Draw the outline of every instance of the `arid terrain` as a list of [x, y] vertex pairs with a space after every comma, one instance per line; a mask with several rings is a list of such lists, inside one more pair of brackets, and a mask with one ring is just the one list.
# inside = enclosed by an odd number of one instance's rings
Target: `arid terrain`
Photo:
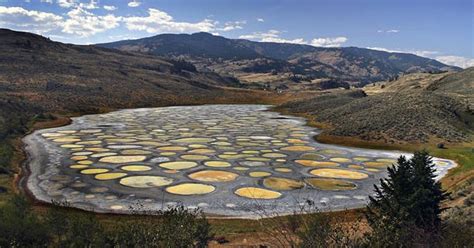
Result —
[[381, 82], [365, 86], [364, 88], [349, 90], [338, 90], [322, 93], [314, 98], [287, 103], [281, 106], [291, 112], [308, 114], [315, 117], [315, 121], [328, 124], [334, 128], [327, 133], [336, 136], [358, 137], [364, 140], [377, 141], [389, 144], [408, 142], [428, 143], [430, 140], [451, 143], [471, 141], [473, 126], [472, 88], [474, 87], [474, 69], [470, 68], [458, 73], [428, 74], [409, 74], [389, 82]]
[[[34, 129], [66, 125], [69, 117], [86, 114], [105, 113], [117, 109], [202, 104], [275, 104], [275, 111], [307, 117], [309, 125], [321, 128], [324, 132], [315, 138], [320, 142], [362, 147], [413, 151], [425, 148], [434, 156], [455, 160], [459, 166], [451, 171], [443, 180], [443, 187], [453, 193], [446, 205], [455, 207], [445, 214], [445, 219], [471, 223], [473, 216], [472, 206], [474, 173], [473, 139], [474, 129], [474, 68], [462, 69], [414, 55], [376, 51], [358, 48], [318, 48], [301, 45], [250, 42], [245, 40], [232, 40], [203, 33], [188, 35], [165, 35], [139, 40], [87, 46], [59, 43], [35, 34], [0, 29], [0, 185], [0, 204], [15, 192], [23, 191], [18, 179], [26, 174], [21, 168], [26, 158], [19, 140]], [[259, 238], [268, 235], [268, 228], [273, 221], [210, 220], [218, 236], [224, 236], [231, 245], [249, 245], [269, 244]], [[106, 224], [119, 215], [109, 219], [104, 215], [98, 217]], [[45, 205], [36, 204], [37, 211], [44, 211]], [[357, 211], [350, 211], [350, 215], [357, 215]]]

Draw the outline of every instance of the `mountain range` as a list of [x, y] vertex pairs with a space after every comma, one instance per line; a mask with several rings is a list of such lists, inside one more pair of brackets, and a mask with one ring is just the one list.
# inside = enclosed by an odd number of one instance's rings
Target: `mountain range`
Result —
[[[43, 113], [97, 113], [119, 108], [127, 108], [214, 103], [250, 103], [281, 104], [292, 113], [302, 113], [315, 116], [318, 122], [326, 123], [335, 129], [325, 132], [331, 135], [357, 137], [369, 140], [379, 140], [385, 143], [401, 142], [428, 142], [433, 139], [444, 140], [450, 142], [461, 142], [469, 140], [473, 132], [473, 68], [457, 72], [458, 68], [446, 66], [435, 61], [407, 54], [394, 54], [358, 48], [316, 48], [291, 44], [259, 43], [236, 40], [246, 52], [240, 59], [234, 58], [240, 54], [229, 48], [227, 58], [217, 57], [200, 58], [215, 67], [219, 66], [230, 71], [226, 73], [200, 69], [197, 56], [190, 52], [186, 55], [173, 55], [171, 51], [160, 54], [122, 48], [118, 50], [95, 45], [75, 45], [56, 42], [35, 34], [0, 29], [0, 119], [0, 123], [6, 131], [0, 131], [0, 138], [19, 126], [25, 126], [33, 117]], [[410, 68], [425, 68], [430, 73], [411, 73], [404, 75], [381, 72], [387, 80], [370, 84], [358, 89], [349, 89], [349, 83], [344, 80], [344, 75], [320, 80], [310, 88], [308, 83], [282, 80], [282, 85], [288, 85], [288, 90], [282, 92], [276, 91], [248, 89], [252, 85], [236, 77], [243, 77], [239, 70], [231, 71], [229, 65], [244, 67], [259, 61], [267, 61], [276, 66], [290, 64], [297, 67], [302, 65], [293, 61], [312, 56], [337, 59], [360, 65], [359, 61], [373, 59], [372, 67], [379, 63]], [[200, 33], [198, 37], [203, 36], [235, 47], [235, 41]], [[195, 47], [182, 45], [177, 39], [176, 46], [189, 51], [196, 51]], [[333, 68], [328, 64], [307, 58], [311, 63]], [[272, 54], [289, 60], [270, 58], [259, 54]], [[193, 37], [193, 35], [163, 35], [171, 37]], [[259, 77], [261, 73], [248, 72], [247, 75]], [[12, 122], [20, 113], [26, 117]], [[348, 54], [354, 53], [360, 56], [349, 59]], [[276, 76], [283, 75], [282, 69], [275, 72]], [[329, 89], [340, 86], [347, 89]], [[400, 60], [389, 58], [391, 56], [399, 57]], [[441, 72], [445, 69], [454, 70], [450, 72]], [[198, 39], [197, 44], [206, 45]], [[249, 49], [258, 45], [262, 48]], [[388, 56], [388, 62], [381, 62]]]
[[215, 103], [222, 100], [240, 102], [267, 93], [239, 89], [242, 85], [234, 78], [224, 77], [212, 72], [201, 72], [188, 62], [143, 54], [124, 52], [117, 50], [88, 45], [75, 45], [56, 42], [42, 36], [30, 33], [0, 29], [0, 93], [0, 98], [23, 101], [36, 105], [46, 111], [55, 111], [66, 110], [70, 112], [100, 112], [102, 108], [120, 108], [173, 105], [180, 104]]
[[437, 73], [445, 71], [460, 71], [459, 67], [449, 66], [435, 60], [405, 53], [394, 53], [355, 47], [341, 47], [329, 48], [306, 45], [281, 43], [257, 42], [241, 39], [230, 39], [202, 32], [193, 34], [162, 34], [151, 37], [133, 40], [126, 40], [96, 45], [102, 47], [118, 49], [123, 51], [157, 55], [177, 59], [183, 59], [192, 63], [201, 71], [211, 71], [238, 78], [241, 82], [253, 85], [265, 85], [277, 88], [316, 89], [326, 82], [334, 82], [337, 87], [342, 84], [362, 86], [373, 82], [387, 80], [403, 74], [418, 72], [426, 72]]

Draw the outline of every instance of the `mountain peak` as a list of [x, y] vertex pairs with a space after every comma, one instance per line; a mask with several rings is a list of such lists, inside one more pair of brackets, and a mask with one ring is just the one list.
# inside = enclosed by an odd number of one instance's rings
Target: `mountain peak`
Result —
[[197, 33], [193, 33], [190, 35], [195, 37], [197, 36], [212, 37], [219, 37], [221, 36], [217, 36], [207, 32], [195, 32]]

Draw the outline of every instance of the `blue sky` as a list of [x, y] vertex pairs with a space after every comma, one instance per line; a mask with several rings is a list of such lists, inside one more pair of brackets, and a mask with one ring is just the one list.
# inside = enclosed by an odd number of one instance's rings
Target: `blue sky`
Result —
[[330, 47], [345, 46], [357, 46], [389, 51], [406, 52], [437, 59], [443, 62], [464, 67], [474, 66], [474, 13], [473, 0], [301, 0], [0, 0], [0, 27], [37, 33], [59, 41], [78, 44], [87, 44], [146, 37], [162, 33], [190, 33], [204, 31], [232, 38], [244, 38], [259, 41], [286, 42]]

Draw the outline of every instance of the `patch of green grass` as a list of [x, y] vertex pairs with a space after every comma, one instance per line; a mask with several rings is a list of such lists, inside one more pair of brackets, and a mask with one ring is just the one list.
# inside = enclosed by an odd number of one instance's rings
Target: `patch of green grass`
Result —
[[3, 174], [1, 175], [0, 176], [0, 187], [7, 189], [7, 192], [3, 193], [0, 193], [0, 206], [2, 206], [13, 194], [11, 186], [11, 183], [12, 177], [8, 176], [10, 175]]
[[7, 190], [7, 192], [0, 192], [0, 205], [4, 204], [7, 200], [12, 194], [12, 186], [11, 188], [12, 177], [8, 174], [7, 173], [10, 169], [11, 159], [13, 158], [14, 150], [10, 142], [8, 142], [5, 138], [4, 140], [0, 140], [0, 187]]
[[460, 173], [466, 172], [474, 169], [474, 145], [470, 147], [466, 146], [467, 147], [457, 147], [445, 149], [429, 148], [428, 151], [432, 156], [446, 158], [454, 160], [458, 162], [459, 166], [452, 170], [451, 171], [452, 175], [456, 175]]
[[11, 160], [13, 156], [14, 150], [10, 142], [6, 139], [2, 140], [0, 140], [0, 170], [3, 169], [8, 169], [10, 166]]
[[216, 236], [223, 236], [242, 233], [249, 233], [262, 231], [261, 224], [257, 221], [253, 220], [239, 219], [210, 219], [209, 221], [212, 226], [212, 230]]

